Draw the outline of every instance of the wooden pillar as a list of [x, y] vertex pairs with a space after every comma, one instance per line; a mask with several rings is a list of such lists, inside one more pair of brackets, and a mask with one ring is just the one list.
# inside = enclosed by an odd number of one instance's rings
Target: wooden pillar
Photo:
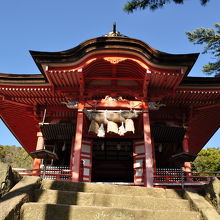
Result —
[[183, 139], [182, 143], [182, 147], [183, 151], [188, 153], [189, 151], [189, 136], [187, 132], [186, 132]]
[[73, 169], [74, 159], [74, 149], [75, 139], [75, 135], [73, 135], [71, 145], [70, 161], [70, 169], [72, 170]]
[[[189, 137], [188, 132], [186, 132], [183, 139], [182, 144], [183, 153], [184, 152], [189, 153]], [[184, 169], [186, 176], [186, 180], [187, 182], [191, 182], [191, 178], [189, 177], [191, 174], [191, 163], [189, 162], [184, 162]]]
[[185, 172], [191, 172], [191, 162], [184, 162], [184, 168]]
[[71, 146], [75, 148], [73, 149], [74, 155], [74, 159], [72, 165], [72, 181], [77, 182], [79, 182], [80, 172], [80, 158], [82, 143], [83, 125], [83, 111], [84, 105], [81, 103], [79, 103], [78, 106], [77, 121], [76, 128], [76, 132], [74, 141], [74, 145]]
[[153, 183], [154, 167], [153, 151], [153, 147], [151, 139], [150, 124], [149, 116], [148, 107], [147, 103], [144, 103], [144, 106], [143, 111], [144, 109], [143, 118], [144, 137], [145, 159], [145, 186], [148, 187], [153, 187]]
[[[38, 137], [37, 141], [36, 150], [40, 150], [44, 149], [44, 139], [42, 133], [43, 132], [37, 132], [37, 137]], [[38, 169], [39, 171], [42, 160], [40, 159], [35, 158], [34, 161], [33, 169], [34, 167], [34, 169]]]
[[192, 178], [190, 178], [191, 174], [191, 162], [184, 162], [184, 169], [186, 176], [186, 181], [188, 182], [192, 182]]

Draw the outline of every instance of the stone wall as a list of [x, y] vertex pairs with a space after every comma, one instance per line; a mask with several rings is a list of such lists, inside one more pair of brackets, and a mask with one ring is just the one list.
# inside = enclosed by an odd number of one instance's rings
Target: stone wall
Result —
[[12, 171], [12, 170], [11, 166], [7, 164], [0, 161], [0, 198], [8, 192], [10, 191], [10, 190], [18, 181], [22, 179], [22, 178], [16, 171]]

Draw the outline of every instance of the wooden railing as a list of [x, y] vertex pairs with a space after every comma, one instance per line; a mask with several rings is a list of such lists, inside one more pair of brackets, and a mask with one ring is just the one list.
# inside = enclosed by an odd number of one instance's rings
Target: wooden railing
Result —
[[196, 186], [203, 185], [209, 183], [212, 178], [215, 177], [219, 178], [220, 180], [220, 172], [187, 172], [180, 170], [182, 169], [176, 170], [163, 169], [165, 170], [160, 169], [158, 172], [158, 170], [154, 172], [154, 185], [157, 186]]
[[[209, 183], [212, 178], [216, 177], [220, 179], [220, 172], [185, 172], [180, 169], [156, 169], [158, 170], [154, 172], [154, 186], [159, 186], [163, 187], [170, 186], [168, 187], [183, 186], [181, 187], [189, 186], [187, 187], [194, 186], [198, 186], [203, 185]], [[71, 169], [64, 169], [60, 167], [46, 167], [46, 169], [38, 170], [34, 169], [12, 168], [17, 171], [23, 176], [39, 176], [43, 178], [44, 179], [49, 179], [60, 180], [71, 181], [72, 179]]]
[[51, 168], [47, 169], [48, 168], [40, 170], [36, 169], [29, 169], [17, 168], [13, 168], [13, 170], [16, 170], [20, 175], [25, 176], [38, 176], [44, 179], [48, 179], [61, 180], [70, 181], [72, 180], [72, 176], [71, 171], [70, 169], [60, 169], [49, 167]]

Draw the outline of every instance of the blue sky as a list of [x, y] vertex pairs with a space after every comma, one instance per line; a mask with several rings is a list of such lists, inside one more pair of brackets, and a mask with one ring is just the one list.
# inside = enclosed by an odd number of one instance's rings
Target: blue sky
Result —
[[[188, 42], [185, 31], [191, 31], [198, 27], [213, 27], [214, 24], [219, 22], [220, 10], [220, 0], [210, 0], [206, 7], [202, 7], [199, 0], [184, 0], [187, 2], [182, 5], [168, 4], [164, 8], [153, 12], [148, 10], [142, 11], [138, 10], [132, 14], [125, 13], [122, 9], [126, 1], [112, 0], [107, 1], [99, 0], [87, 1], [83, 0], [79, 1], [69, 0], [39, 0], [35, 1], [27, 0], [9, 0], [0, 2], [0, 73], [20, 73], [24, 74], [39, 73], [37, 68], [29, 53], [29, 50], [46, 51], [57, 51], [69, 49], [88, 39], [105, 34], [112, 30], [112, 25], [115, 20], [117, 23], [117, 28], [121, 33], [130, 37], [139, 39], [147, 43], [158, 50], [170, 53], [187, 53], [202, 52], [202, 46], [196, 46]], [[6, 128], [2, 122], [0, 122], [0, 144], [19, 145], [19, 144]], [[206, 55], [201, 54], [189, 76], [205, 76], [201, 71], [201, 67], [209, 61], [210, 57]], [[209, 141], [206, 147], [219, 147], [220, 131]]]

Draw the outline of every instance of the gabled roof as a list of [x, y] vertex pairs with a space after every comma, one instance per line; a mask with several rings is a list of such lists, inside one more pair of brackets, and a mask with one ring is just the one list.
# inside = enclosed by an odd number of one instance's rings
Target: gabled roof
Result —
[[58, 52], [50, 52], [30, 51], [31, 54], [40, 71], [44, 74], [44, 65], [57, 66], [69, 65], [73, 65], [82, 62], [82, 60], [89, 56], [96, 54], [105, 53], [125, 53], [126, 55], [131, 54], [138, 56], [146, 62], [153, 66], [161, 66], [169, 68], [170, 66], [187, 67], [186, 74], [188, 74], [197, 59], [199, 55], [198, 53], [186, 54], [171, 54], [159, 51], [153, 48], [147, 44], [142, 41], [135, 39], [122, 36], [111, 37], [107, 36], [100, 37], [88, 40], [75, 47], [71, 49]]
[[[73, 48], [68, 50], [57, 52], [49, 52], [29, 51], [42, 74], [0, 74], [0, 115], [9, 128], [17, 137], [26, 150], [30, 151], [35, 149], [37, 126], [41, 119], [33, 113], [38, 106], [50, 105], [60, 109], [53, 114], [63, 114], [69, 115], [73, 118], [72, 112], [65, 110], [66, 108], [62, 103], [67, 102], [69, 98], [73, 97], [77, 100], [80, 95], [82, 84], [97, 96], [103, 89], [103, 93], [109, 89], [114, 90], [114, 88], [111, 84], [105, 85], [100, 82], [117, 80], [120, 91], [129, 90], [136, 93], [145, 91], [148, 92], [148, 102], [159, 97], [162, 102], [168, 105], [175, 105], [185, 109], [193, 107], [197, 108], [195, 117], [192, 123], [191, 136], [193, 137], [190, 143], [194, 148], [195, 152], [199, 150], [206, 142], [219, 126], [220, 122], [220, 116], [216, 121], [212, 116], [220, 111], [220, 78], [206, 77], [186, 77], [190, 71], [198, 57], [199, 53], [187, 54], [170, 54], [159, 51], [151, 47], [142, 41], [130, 38], [120, 35], [107, 35], [100, 37], [88, 40]], [[116, 65], [109, 60], [109, 58], [116, 58]], [[207, 129], [200, 129], [205, 122]], [[99, 82], [102, 87], [97, 84], [92, 84], [94, 81]], [[82, 67], [84, 72], [83, 74], [78, 71]], [[146, 87], [142, 86], [148, 81]], [[114, 75], [110, 75], [114, 69]], [[82, 74], [86, 77], [82, 80]], [[128, 84], [123, 84], [126, 80]], [[211, 106], [209, 110], [205, 108]]]

